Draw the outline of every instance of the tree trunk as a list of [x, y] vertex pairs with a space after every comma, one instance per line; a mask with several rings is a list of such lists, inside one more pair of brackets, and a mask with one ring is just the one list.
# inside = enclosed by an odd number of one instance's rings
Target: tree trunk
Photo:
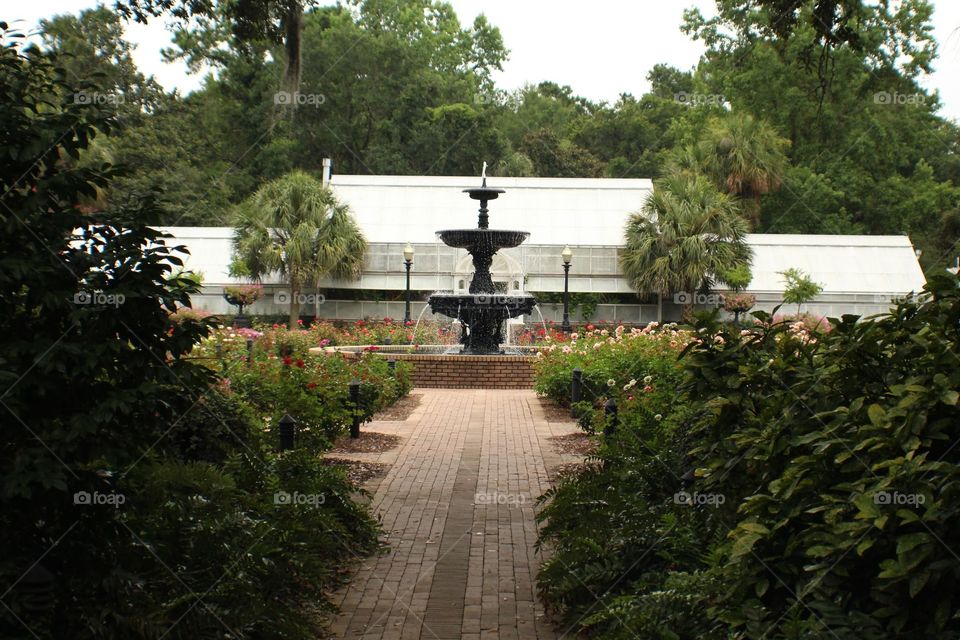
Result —
[[300, 289], [298, 286], [291, 284], [290, 308], [288, 322], [288, 328], [292, 330], [297, 328], [297, 320], [299, 319], [300, 307]]
[[282, 26], [284, 33], [285, 67], [280, 87], [281, 94], [286, 94], [282, 100], [275, 101], [276, 108], [273, 125], [280, 120], [292, 118], [296, 111], [297, 105], [297, 94], [300, 88], [301, 70], [301, 52], [303, 21], [303, 6], [301, 0], [294, 0], [290, 4], [283, 20]]

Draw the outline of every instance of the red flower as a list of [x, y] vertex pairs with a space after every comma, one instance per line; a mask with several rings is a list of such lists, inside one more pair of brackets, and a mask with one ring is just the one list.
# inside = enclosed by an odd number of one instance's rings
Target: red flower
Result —
[[302, 326], [303, 324], [303, 320], [301, 319], [297, 319], [297, 324]]
[[542, 328], [538, 330], [538, 335], [541, 337], [545, 336], [546, 332], [546, 330]]
[[405, 326], [409, 326], [413, 325], [413, 324], [412, 320], [408, 320], [404, 322]]
[[310, 382], [306, 385], [308, 389], [313, 389], [317, 387], [317, 383], [315, 382]]
[[296, 364], [297, 367], [302, 369], [303, 368], [305, 367], [305, 363], [302, 359], [298, 359], [295, 364]]
[[593, 331], [595, 328], [593, 324], [589, 324], [586, 326], [586, 330], [589, 331]]
[[293, 361], [291, 357], [287, 356], [285, 357], [284, 357], [282, 362], [284, 366], [289, 366], [291, 365]]
[[648, 393], [653, 391], [653, 387], [649, 385], [648, 385], [644, 387], [643, 390], [646, 393]]

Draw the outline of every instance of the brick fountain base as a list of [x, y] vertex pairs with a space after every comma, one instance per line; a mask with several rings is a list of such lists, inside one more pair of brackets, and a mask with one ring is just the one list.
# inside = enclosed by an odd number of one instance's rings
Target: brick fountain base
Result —
[[[409, 362], [413, 368], [412, 376], [414, 387], [439, 388], [529, 389], [533, 388], [535, 355], [470, 355], [427, 353], [393, 353], [377, 350], [376, 355], [382, 358]], [[360, 351], [331, 348], [317, 348], [310, 351], [327, 355], [337, 355], [350, 359], [360, 357]]]

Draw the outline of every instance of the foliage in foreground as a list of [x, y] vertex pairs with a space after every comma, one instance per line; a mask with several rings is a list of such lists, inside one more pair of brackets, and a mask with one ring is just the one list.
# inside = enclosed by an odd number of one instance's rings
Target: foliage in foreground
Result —
[[812, 333], [799, 323], [775, 323], [765, 314], [756, 314], [764, 323], [739, 331], [702, 319], [699, 334], [680, 359], [685, 382], [659, 420], [648, 411], [622, 402], [621, 428], [600, 447], [597, 461], [544, 496], [542, 543], [554, 550], [538, 577], [541, 593], [567, 622], [608, 638], [781, 638], [826, 637], [842, 639], [955, 638], [960, 631], [959, 607], [960, 560], [950, 546], [960, 525], [958, 423], [960, 289], [955, 278], [931, 279], [925, 301], [904, 303], [869, 322], [850, 316], [832, 321], [831, 332]]
[[4, 418], [0, 446], [0, 571], [4, 589], [0, 636], [48, 638], [314, 638], [331, 605], [326, 595], [353, 558], [376, 548], [376, 528], [366, 509], [351, 499], [353, 488], [340, 471], [321, 465], [317, 450], [324, 443], [308, 439], [294, 452], [277, 453], [275, 434], [265, 431], [242, 394], [226, 391], [215, 372], [188, 357], [211, 330], [210, 320], [170, 315], [188, 305], [197, 282], [174, 272], [182, 265], [164, 235], [138, 221], [156, 214], [149, 201], [133, 201], [104, 213], [84, 213], [79, 204], [109, 186], [115, 169], [76, 167], [75, 159], [114, 122], [97, 105], [75, 100], [76, 93], [89, 87], [68, 85], [66, 72], [53, 68], [40, 53], [21, 53], [18, 38], [5, 33], [0, 55], [0, 130], [7, 156], [0, 168], [0, 305], [0, 383]]

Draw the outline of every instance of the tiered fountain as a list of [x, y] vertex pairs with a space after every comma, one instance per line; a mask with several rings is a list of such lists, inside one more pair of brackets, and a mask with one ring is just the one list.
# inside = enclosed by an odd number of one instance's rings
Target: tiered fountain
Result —
[[466, 249], [472, 257], [475, 272], [467, 294], [437, 293], [428, 297], [428, 304], [432, 311], [458, 320], [461, 324], [462, 354], [487, 355], [503, 353], [502, 348], [504, 323], [507, 319], [529, 314], [536, 304], [536, 299], [530, 294], [507, 295], [496, 291], [490, 271], [494, 256], [498, 250], [520, 246], [528, 237], [530, 232], [490, 229], [487, 202], [497, 199], [505, 190], [486, 187], [485, 162], [481, 187], [463, 190], [471, 199], [480, 201], [478, 227], [474, 229], [451, 229], [438, 231], [440, 238], [447, 246]]

